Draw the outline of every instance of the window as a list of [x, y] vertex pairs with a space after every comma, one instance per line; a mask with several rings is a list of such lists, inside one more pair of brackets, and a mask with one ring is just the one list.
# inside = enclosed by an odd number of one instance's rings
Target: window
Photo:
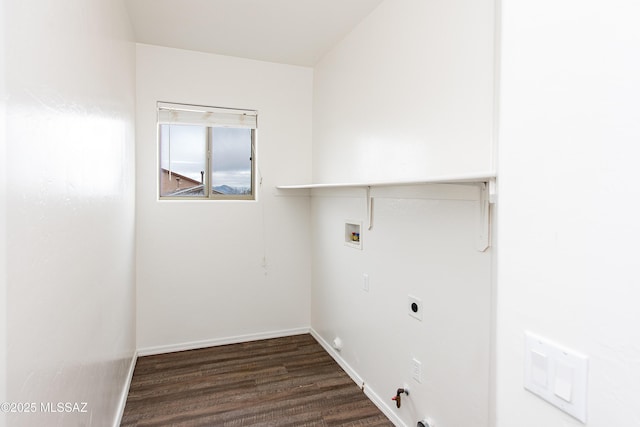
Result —
[[251, 200], [255, 199], [254, 179], [255, 173], [255, 146], [257, 123], [257, 112], [252, 110], [244, 110], [162, 103], [158, 102], [159, 178], [159, 198], [164, 199], [232, 199]]

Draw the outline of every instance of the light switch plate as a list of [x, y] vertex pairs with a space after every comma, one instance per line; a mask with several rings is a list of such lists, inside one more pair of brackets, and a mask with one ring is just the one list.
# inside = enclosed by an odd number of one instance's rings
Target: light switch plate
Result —
[[422, 364], [418, 359], [414, 358], [413, 357], [411, 364], [411, 373], [412, 377], [416, 382], [421, 383], [422, 381]]
[[525, 332], [525, 372], [524, 387], [533, 393], [586, 424], [586, 412], [588, 365], [588, 358], [576, 352], [569, 350], [531, 333]]
[[531, 355], [531, 381], [538, 386], [546, 388], [548, 384], [548, 375], [549, 371], [548, 367], [549, 361], [548, 362], [549, 357], [545, 354], [540, 353], [535, 350], [531, 350], [530, 357]]

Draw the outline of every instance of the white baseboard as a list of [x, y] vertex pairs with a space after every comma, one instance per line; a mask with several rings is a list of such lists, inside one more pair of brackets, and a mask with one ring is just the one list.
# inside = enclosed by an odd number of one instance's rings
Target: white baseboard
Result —
[[357, 373], [341, 356], [329, 343], [325, 341], [323, 337], [319, 334], [311, 327], [310, 332], [311, 334], [318, 342], [332, 357], [338, 364], [351, 378], [358, 386], [362, 388], [364, 384], [364, 381]]
[[144, 356], [167, 353], [189, 350], [246, 342], [265, 339], [278, 338], [295, 335], [306, 334], [310, 332], [309, 327], [259, 333], [235, 336], [188, 342], [166, 345], [139, 348], [137, 352], [138, 356]]
[[350, 377], [358, 386], [362, 388], [365, 394], [387, 417], [396, 427], [407, 427], [405, 423], [404, 423], [387, 403], [386, 400], [382, 399], [374, 390], [367, 386], [364, 379], [342, 358], [341, 354], [334, 349], [326, 340], [312, 328], [310, 328], [310, 333], [327, 352]]
[[117, 408], [116, 417], [114, 421], [114, 427], [119, 427], [121, 424], [131, 383], [138, 355], [137, 351], [134, 351], [129, 367], [126, 380], [122, 390], [119, 403]]
[[367, 396], [393, 423], [397, 427], [407, 427], [407, 425], [401, 420], [397, 414], [391, 407], [387, 402], [388, 399], [383, 399], [369, 387], [365, 387], [364, 391]]

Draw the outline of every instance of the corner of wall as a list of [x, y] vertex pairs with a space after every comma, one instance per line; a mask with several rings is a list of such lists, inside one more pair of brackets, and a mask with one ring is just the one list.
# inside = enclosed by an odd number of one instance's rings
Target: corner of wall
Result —
[[[4, 0], [0, 0], [0, 378], [7, 378], [7, 320], [6, 316], [7, 310], [7, 299], [6, 230], [6, 206], [7, 200], [6, 177], [6, 102], [5, 75], [5, 43]], [[0, 402], [6, 401], [6, 381], [0, 381]], [[4, 412], [0, 416], [0, 427], [4, 427], [5, 423]]]
[[119, 427], [121, 423], [123, 417], [126, 404], [128, 397], [129, 391], [133, 377], [134, 372], [136, 363], [138, 358], [138, 352], [134, 350], [129, 366], [122, 389], [116, 410], [113, 427]]
[[356, 385], [360, 387], [370, 400], [393, 422], [395, 426], [406, 427], [406, 425], [403, 421], [392, 409], [387, 400], [380, 397], [373, 389], [369, 388], [363, 379], [358, 373], [341, 355], [335, 348], [331, 345], [314, 329], [310, 327], [310, 332], [313, 337], [347, 374], [353, 380]]

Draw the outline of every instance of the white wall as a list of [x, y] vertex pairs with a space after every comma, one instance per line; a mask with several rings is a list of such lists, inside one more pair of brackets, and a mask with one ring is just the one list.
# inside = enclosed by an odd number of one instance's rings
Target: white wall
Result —
[[[2, 254], [7, 270], [7, 353], [6, 401], [35, 402], [40, 414], [11, 414], [6, 423], [13, 426], [56, 425], [108, 425], [114, 422], [135, 348], [134, 309], [134, 139], [135, 52], [127, 15], [121, 2], [106, 0], [71, 0], [64, 3], [50, 0], [6, 0], [4, 28], [7, 108], [6, 125], [6, 194], [2, 192], [2, 205], [6, 204], [6, 254]], [[88, 413], [41, 413], [40, 402], [86, 402]]]
[[638, 269], [640, 229], [640, 169], [637, 164], [640, 155], [640, 29], [637, 22], [640, 7], [636, 1], [616, 0], [605, 4], [579, 1], [550, 1], [534, 2], [507, 0], [503, 2], [501, 127], [499, 151], [498, 361], [497, 427], [578, 426], [582, 424], [523, 389], [524, 330], [529, 330], [589, 356], [588, 403], [588, 427], [640, 426], [640, 309], [640, 273]]
[[[477, 234], [477, 188], [454, 187], [374, 190], [374, 226], [369, 232], [365, 227], [361, 233], [363, 249], [358, 250], [344, 245], [344, 224], [346, 219], [366, 221], [366, 203], [363, 192], [325, 191], [314, 196], [312, 229], [314, 245], [312, 303], [312, 327], [326, 343], [332, 344], [334, 337], [340, 337], [345, 345], [339, 356], [366, 385], [366, 392], [379, 404], [386, 405], [391, 418], [409, 427], [428, 414], [441, 426], [488, 426], [491, 305], [491, 253], [477, 251], [475, 245]], [[419, 321], [408, 315], [408, 294], [417, 297], [424, 303], [424, 319]], [[398, 410], [390, 400], [397, 388], [407, 384], [412, 392]], [[422, 383], [415, 382], [410, 374], [412, 357], [423, 363]], [[362, 290], [363, 274], [369, 274], [369, 292]]]
[[[309, 199], [274, 196], [274, 186], [288, 181], [305, 182], [310, 180], [312, 69], [145, 45], [137, 45], [137, 259], [138, 347], [146, 351], [160, 351], [298, 331], [309, 326], [310, 258], [309, 237]], [[263, 180], [257, 201], [157, 201], [157, 174], [156, 101], [163, 101], [227, 107], [257, 109], [259, 113], [257, 152], [258, 168]]]
[[[365, 389], [401, 425], [413, 426], [422, 417], [429, 415], [441, 426], [489, 426], [491, 343], [491, 250], [483, 253], [476, 250], [478, 204], [476, 187], [447, 186], [374, 190], [374, 225], [371, 231], [363, 230], [363, 251], [343, 246], [345, 219], [366, 220], [365, 190], [316, 192], [312, 200], [313, 257], [312, 327], [327, 344], [338, 335], [345, 344], [339, 358], [367, 383]], [[432, 175], [483, 172], [492, 168], [493, 82], [493, 1], [447, 1], [397, 0], [384, 2], [316, 66], [314, 79], [313, 164], [314, 180], [324, 182], [420, 178]], [[425, 304], [425, 318], [421, 323], [408, 316], [408, 293], [421, 298]], [[399, 411], [390, 399], [404, 383], [413, 390]], [[410, 363], [413, 356], [423, 363], [423, 383], [411, 379]], [[364, 273], [370, 275], [370, 292], [361, 291]]]
[[[6, 172], [1, 172], [0, 175], [0, 310], [3, 314], [0, 317], [0, 378], [6, 378], [7, 339], [7, 321], [6, 316], [7, 302], [6, 298], [7, 288], [6, 243]], [[7, 171], [6, 170], [6, 100], [5, 75], [5, 50], [4, 31], [0, 31], [0, 171]], [[0, 402], [6, 401], [6, 381], [0, 381]], [[4, 28], [4, 0], [0, 0], [0, 28]], [[4, 413], [0, 413], [0, 427], [4, 427], [6, 425]]]
[[420, 178], [425, 176], [489, 171], [492, 167], [493, 67], [493, 0], [426, 1], [422, 0], [386, 0], [315, 67], [314, 92], [314, 125], [313, 172], [315, 181], [350, 181], [356, 179], [376, 179]]

